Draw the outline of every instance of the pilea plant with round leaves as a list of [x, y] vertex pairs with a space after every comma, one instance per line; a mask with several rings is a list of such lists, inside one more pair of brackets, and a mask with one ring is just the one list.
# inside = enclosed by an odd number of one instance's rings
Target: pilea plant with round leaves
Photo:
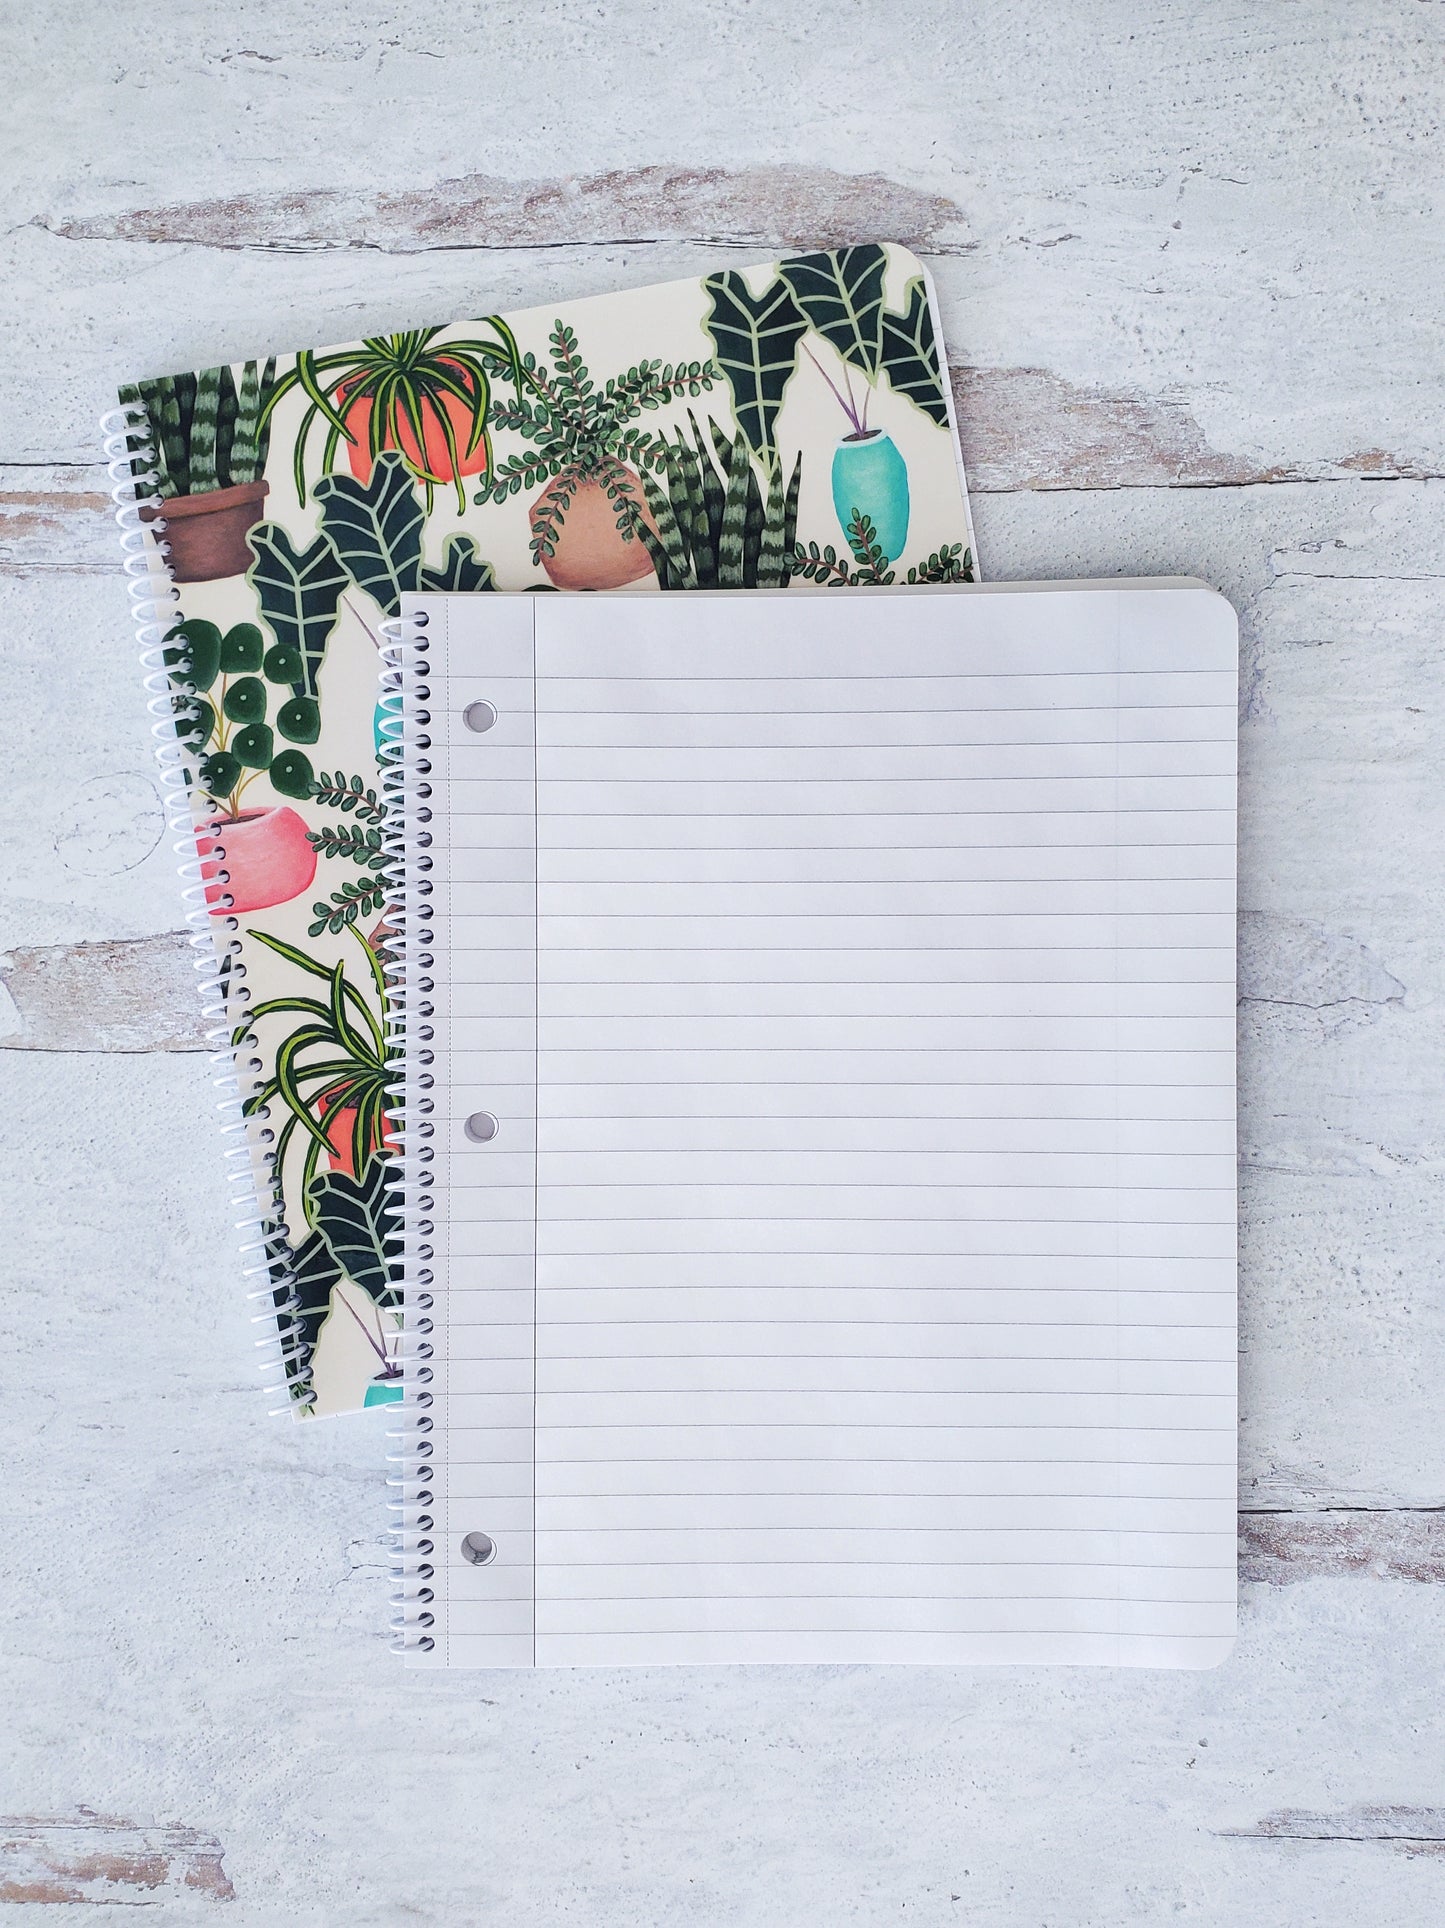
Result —
[[245, 791], [263, 775], [278, 794], [298, 800], [310, 797], [315, 774], [309, 758], [298, 745], [316, 743], [320, 733], [320, 710], [316, 697], [297, 690], [305, 675], [301, 651], [285, 640], [268, 646], [258, 626], [243, 621], [223, 632], [208, 619], [190, 618], [178, 625], [166, 639], [165, 663], [173, 682], [177, 732], [195, 761], [195, 781], [225, 820], [237, 819]]

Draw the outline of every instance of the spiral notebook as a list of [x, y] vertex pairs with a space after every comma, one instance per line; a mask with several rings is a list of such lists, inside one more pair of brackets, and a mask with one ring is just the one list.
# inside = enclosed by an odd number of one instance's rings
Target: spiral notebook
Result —
[[1234, 972], [1237, 626], [1230, 606], [1200, 583], [1169, 581], [870, 592], [857, 597], [405, 598], [388, 699], [404, 719], [397, 822], [406, 1384], [397, 1440], [399, 1645], [417, 1667], [805, 1662], [1058, 1662], [1208, 1667], [1229, 1652], [1236, 1610]]
[[719, 269], [706, 276], [133, 383], [105, 425], [135, 607], [221, 1085], [235, 1203], [264, 1325], [278, 1329], [275, 1379], [298, 1416], [335, 1414], [399, 1398], [399, 1297], [383, 1237], [393, 1141], [386, 1115], [385, 834], [376, 679], [381, 630], [407, 591], [841, 589], [891, 582], [972, 580], [974, 551], [935, 305], [923, 266], [905, 247], [874, 242]]

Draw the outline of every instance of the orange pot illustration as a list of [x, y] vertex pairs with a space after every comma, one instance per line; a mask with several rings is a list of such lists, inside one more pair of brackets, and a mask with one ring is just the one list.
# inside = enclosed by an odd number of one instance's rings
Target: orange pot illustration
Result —
[[[359, 1177], [355, 1155], [354, 1131], [359, 1105], [346, 1101], [351, 1094], [351, 1086], [342, 1082], [316, 1097], [317, 1118], [330, 1147], [327, 1156], [330, 1169], [341, 1171], [354, 1178]], [[396, 1130], [391, 1120], [382, 1115], [378, 1143], [368, 1144], [366, 1156], [376, 1149], [399, 1150]]]
[[352, 473], [365, 485], [370, 479], [376, 455], [387, 449], [398, 449], [411, 473], [440, 482], [454, 483], [458, 478], [486, 472], [490, 457], [489, 443], [478, 429], [485, 416], [485, 396], [466, 362], [440, 355], [435, 358], [439, 378], [452, 378], [456, 387], [421, 392], [415, 404], [421, 435], [404, 409], [384, 410], [374, 430], [372, 425], [375, 397], [360, 377], [342, 386], [337, 393], [337, 410], [348, 431], [347, 457]]

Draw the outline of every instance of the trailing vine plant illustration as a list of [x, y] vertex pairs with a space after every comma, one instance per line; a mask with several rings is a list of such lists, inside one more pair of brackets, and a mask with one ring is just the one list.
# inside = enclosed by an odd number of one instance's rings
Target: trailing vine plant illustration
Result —
[[317, 803], [345, 814], [350, 820], [307, 832], [308, 840], [321, 857], [349, 861], [361, 868], [362, 876], [347, 880], [338, 891], [332, 891], [329, 905], [324, 899], [313, 904], [313, 921], [308, 934], [314, 937], [326, 930], [334, 934], [380, 912], [386, 896], [384, 834], [387, 812], [385, 800], [358, 775], [322, 773], [311, 785], [310, 794]]
[[[851, 518], [846, 532], [856, 568], [840, 558], [832, 544], [821, 547], [815, 542], [794, 549], [793, 564], [796, 575], [828, 587], [892, 585], [897, 579], [877, 541], [874, 526], [860, 510]], [[904, 580], [908, 586], [965, 583], [974, 581], [971, 551], [959, 543], [942, 545], [921, 564], [909, 567]]]
[[559, 318], [549, 336], [550, 369], [529, 350], [521, 359], [515, 401], [496, 401], [491, 416], [497, 429], [514, 432], [532, 447], [498, 462], [474, 498], [478, 504], [499, 504], [523, 491], [543, 486], [529, 513], [532, 560], [551, 573], [569, 516], [584, 489], [600, 489], [610, 508], [617, 534], [625, 544], [638, 540], [643, 503], [638, 470], [666, 466], [662, 438], [638, 425], [638, 418], [683, 397], [698, 397], [713, 386], [718, 372], [710, 359], [671, 363], [645, 358], [598, 387], [580, 353], [575, 330]]

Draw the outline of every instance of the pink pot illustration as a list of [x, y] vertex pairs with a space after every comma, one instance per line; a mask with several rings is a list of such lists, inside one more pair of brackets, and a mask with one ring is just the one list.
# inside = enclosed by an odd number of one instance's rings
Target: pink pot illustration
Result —
[[213, 818], [198, 831], [198, 852], [204, 861], [207, 906], [214, 916], [261, 910], [290, 900], [311, 885], [317, 866], [317, 852], [307, 837], [305, 823], [293, 809], [284, 806], [244, 813], [234, 819]]

